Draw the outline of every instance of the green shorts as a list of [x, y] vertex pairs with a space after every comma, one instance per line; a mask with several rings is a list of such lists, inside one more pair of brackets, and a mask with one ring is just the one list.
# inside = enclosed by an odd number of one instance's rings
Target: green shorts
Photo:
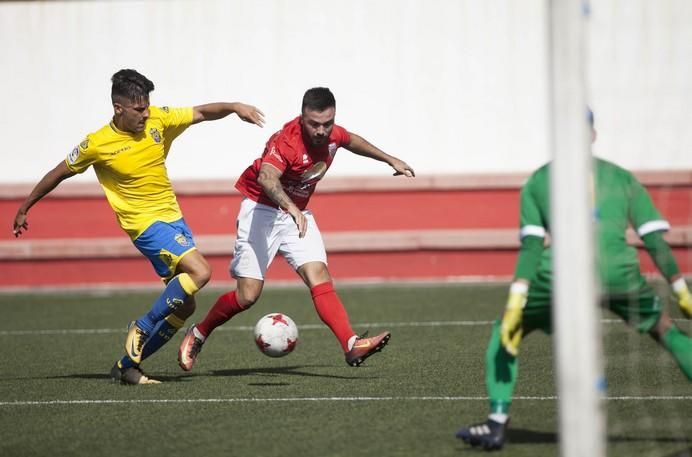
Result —
[[[643, 333], [650, 331], [659, 320], [662, 310], [660, 299], [640, 274], [637, 283], [630, 287], [628, 292], [606, 292], [601, 299], [601, 306], [613, 312], [634, 328]], [[524, 336], [537, 328], [548, 334], [552, 333], [552, 295], [551, 278], [549, 274], [539, 271], [536, 278], [530, 285], [527, 301], [523, 314]]]

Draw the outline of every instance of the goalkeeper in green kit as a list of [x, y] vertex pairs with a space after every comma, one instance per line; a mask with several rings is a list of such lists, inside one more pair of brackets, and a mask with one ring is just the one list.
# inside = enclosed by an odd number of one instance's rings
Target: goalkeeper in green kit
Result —
[[[655, 207], [647, 191], [630, 172], [605, 160], [594, 158], [592, 179], [595, 197], [594, 220], [596, 227], [597, 270], [601, 288], [601, 303], [642, 333], [647, 332], [673, 356], [683, 373], [692, 381], [692, 339], [680, 331], [663, 308], [659, 299], [641, 274], [636, 249], [626, 243], [626, 229], [631, 225], [637, 233], [660, 272], [669, 282], [682, 312], [688, 318], [692, 318], [692, 296], [663, 235], [670, 227]], [[521, 190], [520, 231], [521, 246], [515, 269], [515, 278], [510, 288], [508, 301], [501, 321], [494, 322], [485, 360], [486, 370], [486, 386], [490, 402], [490, 412], [487, 421], [459, 429], [456, 436], [472, 446], [480, 446], [488, 450], [499, 449], [503, 446], [509, 417], [508, 412], [517, 378], [519, 344], [522, 338], [535, 330], [551, 333], [551, 292], [552, 273], [551, 250], [543, 245], [550, 228], [550, 168], [548, 163], [533, 173]], [[593, 114], [588, 112], [594, 140], [596, 134], [593, 128]]]

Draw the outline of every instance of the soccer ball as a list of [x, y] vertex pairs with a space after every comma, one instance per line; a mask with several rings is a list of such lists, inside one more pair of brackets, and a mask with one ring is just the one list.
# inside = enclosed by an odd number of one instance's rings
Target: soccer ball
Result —
[[296, 325], [292, 319], [284, 314], [280, 313], [271, 313], [261, 317], [255, 326], [254, 331], [255, 342], [260, 351], [266, 355], [272, 357], [282, 357], [288, 354], [294, 350], [298, 340], [298, 330]]

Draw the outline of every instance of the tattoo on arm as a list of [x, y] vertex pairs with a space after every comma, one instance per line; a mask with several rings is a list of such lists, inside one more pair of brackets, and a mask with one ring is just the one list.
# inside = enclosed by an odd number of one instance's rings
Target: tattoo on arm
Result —
[[287, 209], [295, 203], [293, 202], [283, 189], [280, 181], [278, 175], [268, 172], [264, 167], [260, 169], [258, 180], [266, 195], [275, 203], [283, 209]]

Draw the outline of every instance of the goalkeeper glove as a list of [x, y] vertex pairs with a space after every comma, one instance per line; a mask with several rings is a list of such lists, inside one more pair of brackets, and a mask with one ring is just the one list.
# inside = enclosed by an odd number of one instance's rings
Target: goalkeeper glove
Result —
[[684, 315], [688, 318], [692, 318], [692, 295], [689, 290], [687, 286], [686, 282], [684, 278], [680, 277], [671, 284], [672, 287], [677, 297], [680, 308]]
[[527, 300], [528, 288], [528, 284], [521, 282], [514, 282], [511, 286], [506, 308], [502, 319], [500, 328], [502, 345], [508, 353], [514, 356], [518, 355], [518, 347], [521, 340], [523, 331], [522, 320], [523, 309]]

